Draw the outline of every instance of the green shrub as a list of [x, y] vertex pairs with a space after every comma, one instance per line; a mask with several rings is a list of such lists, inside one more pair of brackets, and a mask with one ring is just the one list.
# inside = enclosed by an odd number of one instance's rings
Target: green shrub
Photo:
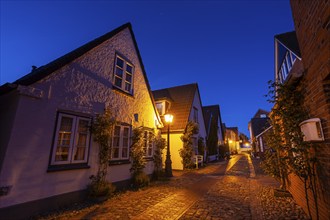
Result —
[[138, 188], [142, 187], [149, 186], [150, 182], [150, 179], [148, 175], [147, 175], [143, 172], [138, 172], [133, 175], [133, 182], [134, 186]]
[[100, 197], [104, 197], [108, 198], [112, 196], [115, 190], [115, 186], [111, 183], [107, 181], [100, 181], [97, 176], [92, 175], [90, 178], [92, 180], [90, 184], [87, 185], [88, 196], [92, 198]]

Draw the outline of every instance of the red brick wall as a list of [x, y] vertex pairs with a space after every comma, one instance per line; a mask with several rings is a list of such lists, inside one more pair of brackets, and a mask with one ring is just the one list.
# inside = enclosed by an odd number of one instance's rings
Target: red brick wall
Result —
[[[321, 118], [323, 130], [326, 141], [320, 143], [316, 146], [315, 153], [318, 163], [317, 167], [318, 179], [320, 186], [318, 192], [319, 213], [320, 219], [330, 219], [330, 4], [330, 0], [291, 0], [290, 2], [297, 36], [302, 57], [302, 60], [305, 70], [303, 78], [301, 82], [305, 89], [305, 100], [304, 102], [310, 118]], [[291, 185], [290, 190], [296, 200], [304, 209], [307, 212], [303, 183], [296, 177], [291, 176]], [[316, 219], [314, 201], [311, 204], [313, 215], [313, 219]]]

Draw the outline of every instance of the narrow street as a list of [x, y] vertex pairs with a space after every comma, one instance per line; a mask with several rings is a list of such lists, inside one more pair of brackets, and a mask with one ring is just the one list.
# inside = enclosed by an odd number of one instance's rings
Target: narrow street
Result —
[[250, 156], [246, 154], [240, 154], [232, 157], [229, 161], [225, 161], [209, 164], [204, 168], [187, 172], [174, 171], [174, 177], [170, 181], [164, 182], [156, 182], [150, 187], [137, 191], [127, 191], [116, 196], [103, 203], [82, 209], [49, 216], [46, 219], [93, 219], [183, 219], [181, 220], [199, 219], [308, 219], [300, 207], [296, 205], [292, 198], [274, 198], [272, 188], [278, 187], [278, 183], [271, 178], [264, 175], [255, 174], [256, 167], [254, 167]]

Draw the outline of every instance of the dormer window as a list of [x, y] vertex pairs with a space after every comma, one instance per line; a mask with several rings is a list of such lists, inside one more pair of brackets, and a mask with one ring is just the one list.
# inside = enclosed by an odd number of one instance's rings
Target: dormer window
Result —
[[169, 108], [170, 104], [169, 102], [164, 100], [165, 101], [157, 101], [156, 103], [156, 107], [159, 114], [160, 115], [162, 116], [166, 114]]
[[132, 94], [133, 88], [133, 77], [134, 69], [133, 65], [126, 60], [124, 58], [117, 55], [116, 58], [115, 64], [114, 81], [114, 86], [119, 89], [124, 91], [124, 92]]

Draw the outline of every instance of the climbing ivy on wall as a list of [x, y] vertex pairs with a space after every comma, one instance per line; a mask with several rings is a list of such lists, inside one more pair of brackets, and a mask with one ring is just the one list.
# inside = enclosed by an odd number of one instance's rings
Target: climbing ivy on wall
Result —
[[314, 144], [303, 141], [303, 134], [301, 131], [299, 124], [308, 118], [308, 115], [303, 106], [304, 95], [303, 87], [297, 87], [297, 84], [281, 84], [270, 81], [268, 97], [270, 102], [274, 104], [270, 117], [272, 129], [266, 137], [267, 146], [271, 149], [265, 154], [265, 159], [262, 164], [263, 167], [266, 172], [281, 180], [281, 188], [286, 190], [288, 182], [288, 175], [292, 173], [299, 177], [304, 184], [305, 188], [305, 194], [309, 215], [311, 216], [308, 191], [309, 189], [311, 191], [314, 198], [317, 216], [318, 220], [317, 190], [316, 173], [316, 164], [317, 162], [313, 152]]
[[114, 190], [114, 186], [106, 180], [108, 169], [108, 164], [110, 159], [111, 159], [110, 155], [112, 144], [112, 140], [113, 128], [116, 122], [110, 111], [107, 110], [102, 114], [97, 115], [95, 120], [91, 128], [92, 133], [94, 141], [99, 144], [98, 161], [98, 165], [99, 163], [97, 174], [90, 176], [91, 182], [88, 186], [89, 195], [93, 197], [98, 196], [110, 196]]
[[179, 152], [182, 159], [183, 168], [186, 169], [192, 168], [193, 166], [192, 158], [193, 154], [193, 144], [192, 140], [193, 136], [199, 133], [199, 127], [197, 123], [190, 121], [189, 121], [186, 126], [184, 134], [180, 137], [183, 143], [183, 147]]
[[162, 167], [162, 153], [166, 145], [166, 143], [165, 139], [161, 137], [161, 133], [159, 131], [155, 136], [154, 144], [155, 146], [153, 160], [154, 158], [155, 172], [155, 177], [157, 178], [161, 175]]

